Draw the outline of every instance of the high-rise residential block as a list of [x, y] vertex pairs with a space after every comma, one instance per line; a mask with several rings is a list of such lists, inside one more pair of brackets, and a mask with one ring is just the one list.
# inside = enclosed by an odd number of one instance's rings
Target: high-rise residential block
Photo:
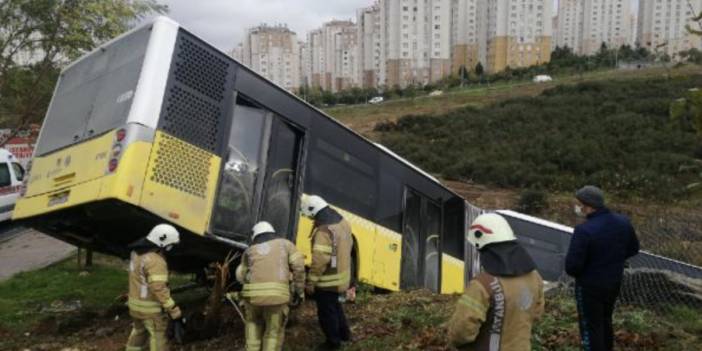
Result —
[[552, 22], [553, 0], [494, 0], [481, 2], [486, 6], [487, 29], [486, 51], [484, 61], [487, 72], [499, 72], [508, 67], [514, 68], [535, 65], [550, 61], [552, 34]]
[[674, 60], [678, 58], [678, 53], [692, 48], [702, 48], [702, 37], [688, 33], [686, 24], [698, 30], [702, 30], [702, 24], [691, 20], [702, 11], [702, 0], [641, 0], [639, 6], [639, 14], [637, 40], [640, 45], [654, 52], [667, 54]]
[[452, 70], [455, 74], [463, 67], [468, 71], [472, 71], [480, 60], [481, 54], [481, 48], [485, 48], [486, 34], [485, 12], [487, 8], [482, 0], [453, 0], [451, 10], [451, 62]]
[[554, 28], [554, 37], [555, 45], [561, 47], [567, 47], [573, 49], [574, 52], [579, 53], [581, 46], [584, 27], [583, 20], [583, 4], [584, 0], [559, 0], [557, 20], [557, 24]]
[[380, 11], [382, 47], [385, 53], [386, 67], [386, 85], [404, 87], [411, 84], [424, 84], [437, 81], [450, 73], [450, 44], [451, 16], [451, 0], [381, 0], [379, 3]]
[[326, 69], [325, 53], [322, 29], [317, 29], [308, 33], [307, 39], [308, 53], [309, 57], [310, 75], [308, 79], [310, 87], [322, 88], [322, 78]]
[[363, 88], [377, 87], [385, 84], [385, 61], [384, 48], [382, 40], [380, 9], [379, 4], [373, 6], [357, 10], [358, 48], [358, 56], [359, 74], [358, 81]]
[[357, 46], [357, 41], [356, 37], [357, 33], [356, 25], [350, 21], [334, 20], [324, 24], [321, 29], [322, 38], [322, 53], [324, 61], [323, 70], [321, 77], [321, 86], [323, 89], [335, 92], [349, 87], [353, 85], [356, 77], [356, 70], [351, 66], [356, 64]]
[[267, 25], [261, 25], [248, 30], [239, 55], [242, 59], [242, 63], [248, 66], [253, 70], [288, 90], [294, 90], [300, 87], [300, 54], [296, 34], [284, 25], [271, 26]]

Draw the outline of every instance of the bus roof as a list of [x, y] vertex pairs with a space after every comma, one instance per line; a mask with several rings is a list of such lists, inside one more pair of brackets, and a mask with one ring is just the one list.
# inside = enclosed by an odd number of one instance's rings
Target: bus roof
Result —
[[554, 229], [568, 233], [573, 233], [573, 228], [568, 226], [563, 225], [558, 223], [549, 221], [521, 213], [510, 210], [497, 210], [496, 212], [500, 214], [523, 220]]

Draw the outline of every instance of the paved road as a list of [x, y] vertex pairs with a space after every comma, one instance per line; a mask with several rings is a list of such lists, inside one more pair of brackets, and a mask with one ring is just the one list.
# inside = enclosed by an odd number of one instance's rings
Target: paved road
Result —
[[0, 281], [5, 280], [17, 273], [24, 271], [32, 270], [44, 267], [68, 257], [74, 253], [76, 249], [75, 247], [31, 229], [24, 228], [13, 226], [2, 226], [0, 229]]

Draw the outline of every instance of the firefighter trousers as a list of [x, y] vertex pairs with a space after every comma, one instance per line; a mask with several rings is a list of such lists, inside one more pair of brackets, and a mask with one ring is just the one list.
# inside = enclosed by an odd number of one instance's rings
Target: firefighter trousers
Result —
[[133, 318], [133, 326], [126, 347], [126, 351], [144, 351], [148, 350], [153, 351], [167, 351], [168, 349], [166, 334], [168, 323], [168, 318], [164, 313], [147, 319]]
[[289, 308], [287, 304], [267, 306], [256, 306], [246, 302], [244, 306], [246, 323], [245, 325], [246, 347], [246, 351], [277, 351], [282, 350], [284, 340], [285, 328], [288, 318]]
[[351, 337], [351, 333], [341, 304], [339, 300], [340, 294], [336, 292], [320, 290], [315, 292], [314, 298], [316, 302], [318, 319], [321, 328], [326, 338], [326, 342], [331, 345], [338, 346], [344, 341], [349, 341]]

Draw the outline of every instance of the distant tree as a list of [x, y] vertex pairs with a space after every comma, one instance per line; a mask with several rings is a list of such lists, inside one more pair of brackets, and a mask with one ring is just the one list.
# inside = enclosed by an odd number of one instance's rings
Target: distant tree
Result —
[[483, 75], [484, 73], [484, 68], [481, 62], [478, 62], [475, 67], [475, 73], [478, 75]]
[[167, 11], [167, 7], [158, 3], [154, 0], [134, 0], [130, 1], [112, 0], [58, 0], [54, 1], [40, 0], [2, 0], [0, 5], [0, 90], [2, 97], [0, 104], [0, 116], [6, 117], [4, 123], [19, 128], [31, 122], [40, 121], [44, 114], [52, 93], [57, 73], [64, 64], [91, 50], [101, 43], [125, 31], [135, 24], [137, 20], [155, 12], [162, 13]]
[[[700, 11], [699, 14], [692, 18], [691, 17], [691, 21], [697, 22], [698, 28], [694, 28], [689, 24], [686, 25], [686, 27], [687, 31], [693, 34], [697, 35], [702, 36], [702, 11]], [[689, 8], [694, 9], [689, 0], [688, 2], [688, 6]]]
[[702, 64], [702, 51], [696, 48], [691, 48], [691, 49], [683, 51], [680, 52], [679, 55], [682, 59], [689, 63]]
[[465, 83], [469, 81], [469, 73], [465, 66], [463, 65], [461, 65], [458, 72], [458, 75], [460, 79], [461, 83], [460, 84], [462, 88], [465, 84]]
[[480, 82], [482, 83], [484, 76], [484, 68], [481, 62], [478, 62], [475, 67], [475, 74], [480, 77]]

